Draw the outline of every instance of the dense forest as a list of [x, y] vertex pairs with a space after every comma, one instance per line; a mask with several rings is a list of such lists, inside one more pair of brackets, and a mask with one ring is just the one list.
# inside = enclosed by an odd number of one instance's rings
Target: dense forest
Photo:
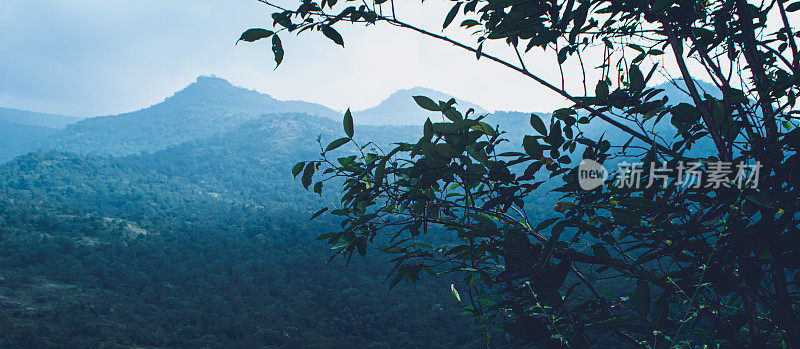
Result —
[[249, 179], [264, 184], [232, 194], [207, 191], [217, 186], [210, 173], [208, 186], [193, 184], [190, 178], [176, 178], [156, 172], [140, 173], [138, 165], [158, 164], [166, 168], [185, 154], [177, 150], [173, 155], [151, 154], [138, 158], [112, 159], [56, 153], [34, 153], [2, 166], [2, 215], [0, 219], [0, 295], [3, 301], [3, 345], [58, 346], [93, 346], [99, 344], [165, 346], [203, 346], [350, 347], [413, 347], [442, 346], [461, 347], [474, 345], [475, 327], [459, 314], [444, 280], [393, 290], [390, 295], [382, 285], [386, 264], [353, 261], [348, 268], [356, 273], [343, 273], [343, 262], [327, 263], [327, 250], [313, 239], [335, 221], [306, 222], [310, 214], [306, 208], [319, 204], [319, 200], [290, 188], [292, 183], [257, 172]]

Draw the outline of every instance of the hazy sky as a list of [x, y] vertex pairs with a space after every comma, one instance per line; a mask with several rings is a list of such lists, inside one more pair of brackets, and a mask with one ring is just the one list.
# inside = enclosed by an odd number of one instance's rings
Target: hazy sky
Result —
[[[549, 111], [562, 105], [562, 101], [533, 82], [485, 60], [476, 61], [474, 55], [438, 41], [386, 26], [366, 30], [348, 25], [341, 29], [347, 48], [337, 47], [317, 32], [296, 36], [292, 34], [281, 36], [287, 53], [283, 64], [276, 71], [267, 42], [233, 45], [241, 32], [250, 27], [271, 27], [270, 10], [255, 0], [167, 0], [109, 1], [51, 0], [46, 2], [25, 0], [2, 0], [0, 7], [0, 106], [81, 116], [121, 113], [154, 104], [193, 81], [199, 75], [217, 75], [237, 85], [255, 89], [281, 99], [301, 99], [320, 103], [339, 110], [347, 108], [362, 109], [376, 104], [397, 89], [424, 86], [443, 91], [493, 110]], [[436, 30], [450, 5], [447, 1], [408, 1], [400, 12], [404, 19]], [[551, 63], [538, 65], [538, 58], [531, 58], [528, 63], [530, 69], [556, 81], [558, 76]], [[492, 52], [507, 51], [503, 45], [495, 45], [486, 50]], [[568, 76], [577, 77], [578, 71], [567, 71]], [[445, 33], [450, 35], [456, 32], [449, 29]], [[296, 1], [280, 1], [291, 5]]]

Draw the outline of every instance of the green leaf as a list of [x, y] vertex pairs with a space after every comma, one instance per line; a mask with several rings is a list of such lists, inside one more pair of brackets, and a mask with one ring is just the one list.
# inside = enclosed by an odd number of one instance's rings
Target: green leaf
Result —
[[557, 60], [560, 66], [562, 64], [566, 61], [568, 52], [569, 52], [569, 46], [566, 46], [559, 50], [557, 54]]
[[456, 122], [454, 121], [459, 121], [463, 119], [463, 118], [460, 112], [458, 112], [455, 108], [451, 107], [442, 112], [445, 117], [450, 120]]
[[746, 195], [745, 196], [746, 199], [760, 206], [768, 208], [776, 208], [776, 200], [768, 194], [761, 192], [753, 192]]
[[455, 284], [451, 284], [451, 288], [450, 290], [453, 297], [457, 302], [461, 302], [461, 298], [459, 294], [454, 285]]
[[352, 139], [348, 137], [344, 137], [333, 141], [329, 144], [325, 150], [325, 152], [331, 151], [338, 148], [347, 143]]
[[476, 125], [469, 128], [472, 130], [476, 130], [482, 132], [487, 135], [492, 136], [496, 135], [497, 133], [492, 126], [484, 122], [480, 122]]
[[523, 139], [523, 147], [526, 153], [535, 159], [543, 159], [543, 148], [534, 137], [527, 135]]
[[645, 316], [649, 313], [650, 309], [651, 301], [650, 294], [650, 290], [648, 282], [644, 280], [637, 280], [636, 287], [633, 296], [633, 300], [635, 307], [637, 311], [640, 315]]
[[546, 142], [554, 148], [559, 147], [563, 144], [564, 140], [559, 120], [555, 124], [551, 124], [550, 129], [550, 133], [546, 139]]
[[655, 306], [651, 320], [651, 325], [655, 328], [660, 328], [665, 325], [666, 325], [666, 321], [669, 314], [669, 309], [668, 305], [667, 298], [663, 297], [655, 302]]
[[604, 153], [608, 151], [610, 148], [610, 142], [606, 140], [602, 140], [598, 145], [597, 148], [600, 153]]
[[643, 91], [645, 84], [644, 77], [641, 71], [637, 65], [632, 65], [629, 71], [630, 77], [630, 85], [632, 90], [639, 91]]
[[342, 36], [333, 28], [332, 27], [327, 25], [324, 25], [320, 27], [323, 34], [328, 38], [337, 44], [342, 46], [344, 48], [344, 44]]
[[671, 108], [670, 111], [672, 117], [670, 121], [678, 130], [682, 132], [687, 130], [693, 125], [699, 121], [699, 114], [696, 108], [690, 104], [686, 103], [679, 103]]
[[596, 244], [592, 245], [592, 250], [594, 255], [598, 257], [608, 258], [612, 258], [611, 257], [607, 249], [602, 245], [598, 243], [599, 244]]
[[547, 134], [547, 129], [543, 121], [539, 116], [535, 114], [531, 114], [530, 119], [530, 123], [533, 128], [540, 134], [546, 136]]
[[327, 206], [326, 208], [323, 208], [314, 213], [309, 220], [312, 220], [316, 218], [328, 210]]
[[599, 80], [595, 88], [595, 92], [597, 97], [603, 99], [607, 98], [609, 94], [609, 87], [608, 85], [605, 81]]
[[392, 254], [397, 254], [405, 252], [405, 249], [395, 245], [390, 245], [392, 246], [386, 245], [388, 246], [377, 247], [377, 249], [385, 253]]
[[316, 169], [314, 164], [313, 162], [306, 165], [301, 178], [301, 181], [303, 185], [307, 190], [309, 186], [310, 186]]
[[456, 16], [462, 4], [461, 2], [457, 2], [451, 9], [447, 15], [444, 21], [443, 25], [443, 29], [447, 28], [452, 22]]
[[337, 160], [342, 166], [346, 167], [354, 165], [354, 161], [356, 157], [355, 155], [350, 155], [352, 156], [342, 157], [337, 159]]
[[274, 32], [264, 29], [260, 28], [252, 28], [254, 29], [249, 29], [243, 33], [237, 42], [242, 41], [251, 42], [272, 36]]
[[469, 27], [480, 25], [480, 22], [477, 21], [473, 19], [467, 19], [462, 22], [460, 26], [468, 28], [471, 28]]
[[553, 117], [560, 120], [566, 120], [569, 116], [578, 114], [572, 109], [570, 108], [561, 108], [553, 112]]
[[636, 227], [641, 225], [641, 219], [623, 210], [617, 209], [612, 209], [612, 215], [615, 224], [623, 226], [629, 226]]
[[539, 223], [535, 229], [537, 232], [542, 230], [546, 228], [556, 222], [559, 218], [549, 218]]
[[441, 111], [441, 108], [438, 103], [435, 103], [434, 101], [427, 97], [423, 96], [413, 96], [413, 98], [417, 105], [418, 105], [422, 108], [431, 111]]
[[350, 109], [348, 108], [344, 116], [343, 120], [343, 124], [344, 130], [347, 136], [351, 138], [353, 137], [354, 133], [353, 118]]
[[297, 177], [303, 169], [305, 166], [305, 162], [300, 162], [296, 164], [295, 164], [293, 168], [292, 169], [292, 173], [294, 177]]
[[785, 10], [788, 12], [795, 12], [799, 10], [800, 10], [800, 2], [794, 2], [786, 7]]
[[543, 247], [543, 251], [538, 263], [539, 267], [539, 272], [542, 272], [547, 265], [553, 251], [559, 239], [561, 234], [565, 229], [565, 222], [563, 221], [558, 222], [551, 228], [550, 233], [551, 234], [547, 241]]
[[284, 55], [284, 50], [282, 46], [281, 40], [279, 39], [278, 35], [273, 35], [272, 38], [272, 50], [274, 55], [274, 59], [276, 63], [276, 68], [280, 65], [283, 59]]
[[398, 272], [394, 278], [391, 282], [389, 288], [390, 292], [403, 278], [404, 274], [399, 272]]
[[365, 256], [366, 253], [367, 243], [366, 239], [362, 238], [359, 238], [356, 243], [356, 247], [357, 251], [361, 256]]

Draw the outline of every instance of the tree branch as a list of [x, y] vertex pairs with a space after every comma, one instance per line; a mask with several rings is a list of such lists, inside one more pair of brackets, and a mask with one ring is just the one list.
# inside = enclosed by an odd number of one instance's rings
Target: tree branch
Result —
[[[671, 149], [653, 140], [606, 115], [577, 98], [573, 96], [536, 75], [531, 73], [523, 68], [514, 65], [508, 62], [491, 55], [482, 52], [481, 56], [520, 73], [525, 76], [532, 79], [550, 90], [555, 92], [574, 103], [580, 108], [587, 111], [592, 115], [637, 138], [652, 146], [661, 152], [677, 158], [681, 157]], [[465, 50], [475, 53], [478, 51], [471, 47], [444, 36], [433, 33], [409, 24], [385, 17], [379, 17], [379, 19], [402, 28], [408, 29], [433, 38], [447, 42]]]

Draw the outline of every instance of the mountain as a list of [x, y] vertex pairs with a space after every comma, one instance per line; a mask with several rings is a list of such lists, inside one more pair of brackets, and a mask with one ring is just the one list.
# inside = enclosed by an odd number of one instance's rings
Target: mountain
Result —
[[16, 156], [23, 154], [34, 148], [37, 143], [59, 132], [55, 129], [46, 127], [22, 124], [0, 119], [0, 163], [11, 159]]
[[[168, 176], [185, 178], [202, 187], [204, 191], [217, 193], [221, 198], [230, 198], [261, 206], [280, 207], [289, 206], [304, 210], [311, 209], [297, 204], [297, 199], [301, 197], [310, 199], [317, 196], [302, 189], [291, 175], [291, 167], [299, 161], [315, 159], [319, 156], [320, 146], [314, 139], [319, 136], [323, 146], [344, 135], [340, 121], [299, 113], [265, 115], [246, 122], [233, 130], [204, 139], [187, 142], [156, 152], [129, 156], [121, 159], [142, 171], [157, 171]], [[407, 126], [378, 126], [358, 125], [355, 129], [355, 140], [364, 143], [368, 140], [384, 148], [392, 142], [411, 142], [416, 140], [421, 131], [419, 127]], [[357, 148], [351, 145], [346, 145], [331, 154], [334, 158], [356, 152]]]
[[82, 118], [71, 116], [43, 113], [0, 107], [0, 120], [16, 123], [16, 124], [60, 129], [79, 120]]
[[[335, 205], [340, 182], [327, 180], [323, 196], [305, 191], [289, 171], [296, 162], [316, 159], [320, 149], [314, 138], [324, 144], [343, 136], [340, 113], [312, 103], [280, 101], [212, 77], [203, 77], [159, 104], [132, 113], [88, 119], [59, 131], [8, 122], [0, 125], [0, 136], [19, 136], [19, 144], [46, 137], [50, 148], [70, 150], [79, 154], [58, 151], [32, 152], [0, 165], [0, 324], [0, 347], [49, 347], [57, 344], [69, 347], [260, 347], [288, 348], [305, 347], [430, 347], [469, 348], [486, 347], [473, 335], [481, 330], [467, 317], [458, 317], [460, 305], [451, 298], [449, 285], [464, 282], [449, 274], [424, 279], [413, 288], [402, 284], [387, 294], [384, 277], [391, 267], [386, 256], [369, 248], [366, 259], [353, 258], [347, 270], [340, 259], [325, 263], [332, 251], [315, 237], [340, 227], [338, 219], [327, 214], [308, 222], [310, 215], [325, 203]], [[410, 96], [425, 95], [440, 101], [450, 97], [420, 88], [400, 91], [373, 109], [354, 114], [361, 124], [355, 127], [355, 138], [361, 145], [371, 141], [384, 150], [390, 142], [413, 141], [422, 135], [418, 121], [439, 116], [419, 109]], [[494, 112], [485, 121], [508, 132], [507, 150], [520, 150], [523, 135], [533, 133], [527, 112]], [[525, 205], [534, 218], [552, 214], [556, 196], [540, 192], [553, 187], [546, 184]], [[445, 233], [418, 237], [434, 245], [455, 238]], [[609, 130], [598, 119], [584, 129], [595, 135]], [[359, 151], [349, 144], [331, 152], [332, 158]], [[491, 347], [507, 347], [502, 337], [492, 332]], [[368, 125], [362, 118], [381, 119], [393, 125]], [[606, 137], [621, 142], [628, 138], [608, 131]], [[671, 126], [666, 118], [658, 124], [666, 131]], [[378, 235], [375, 246], [389, 237]], [[414, 126], [393, 126], [413, 121]], [[552, 116], [541, 115], [547, 124]]]
[[0, 163], [1, 163], [28, 152], [34, 149], [49, 137], [54, 135], [69, 124], [75, 123], [81, 119], [77, 117], [43, 113], [0, 107]]
[[[448, 275], [426, 279], [413, 288], [402, 284], [387, 294], [384, 278], [390, 267], [387, 257], [369, 250], [366, 262], [355, 257], [347, 269], [341, 260], [325, 263], [331, 251], [315, 238], [319, 233], [336, 229], [338, 222], [327, 216], [308, 222], [309, 215], [333, 196], [320, 197], [303, 189], [289, 171], [294, 162], [313, 159], [320, 150], [313, 137], [328, 142], [343, 135], [341, 122], [321, 117], [296, 113], [267, 115], [249, 120], [230, 130], [149, 153], [117, 157], [36, 151], [0, 165], [0, 257], [0, 328], [0, 348], [22, 343], [35, 348], [54, 343], [72, 347], [91, 347], [100, 344], [123, 347], [261, 347], [284, 348], [311, 347], [429, 347], [472, 348], [485, 347], [473, 334], [480, 330], [468, 317], [458, 316], [461, 305], [452, 300], [449, 285], [460, 281]], [[358, 126], [355, 131], [358, 140], [376, 140], [379, 144], [416, 138], [420, 127]], [[347, 146], [338, 149], [342, 154], [357, 151]], [[493, 341], [492, 347], [503, 346], [500, 339]]]
[[[414, 102], [413, 97], [419, 95], [428, 97], [435, 101], [447, 101], [454, 97], [445, 93], [422, 87], [409, 88], [397, 91], [392, 94], [385, 100], [376, 106], [361, 111], [353, 112], [354, 122], [369, 125], [420, 125], [424, 124], [425, 120], [430, 117], [434, 121], [441, 117], [441, 113], [435, 113], [427, 111], [421, 108]], [[465, 113], [469, 108], [474, 108], [477, 114], [489, 113], [485, 109], [472, 103], [456, 99], [458, 104], [456, 108]]]
[[224, 79], [202, 75], [193, 83], [162, 102], [140, 110], [122, 114], [89, 118], [68, 126], [61, 132], [41, 143], [40, 148], [74, 152], [83, 154], [122, 155], [134, 154], [144, 151], [154, 151], [188, 141], [208, 137], [234, 128], [263, 114], [294, 112], [307, 113], [330, 118], [340, 118], [340, 114], [321, 105], [299, 101], [281, 101], [256, 91], [234, 86]]
[[[226, 80], [211, 76], [199, 76], [196, 81], [161, 102], [146, 108], [128, 113], [88, 118], [66, 125], [72, 119], [44, 114], [6, 109], [0, 110], [0, 121], [3, 115], [19, 124], [30, 123], [47, 124], [48, 120], [60, 120], [61, 124], [50, 122], [54, 125], [67, 127], [57, 132], [37, 132], [39, 136], [13, 137], [6, 140], [4, 151], [0, 152], [0, 162], [34, 150], [55, 150], [85, 154], [121, 156], [161, 150], [173, 145], [206, 138], [234, 129], [247, 121], [266, 114], [303, 113], [337, 120], [341, 120], [341, 113], [318, 104], [296, 100], [282, 101], [256, 91], [234, 86]], [[422, 95], [437, 100], [450, 100], [451, 96], [431, 89], [416, 87], [395, 92], [377, 106], [353, 114], [356, 122], [363, 125], [420, 125], [429, 117], [435, 119], [442, 116], [421, 109], [413, 100], [413, 96]], [[489, 113], [484, 109], [470, 102], [459, 102], [458, 108], [463, 111], [473, 107], [477, 113]], [[33, 131], [26, 131], [22, 134], [33, 134]], [[12, 132], [10, 126], [5, 132]]]

